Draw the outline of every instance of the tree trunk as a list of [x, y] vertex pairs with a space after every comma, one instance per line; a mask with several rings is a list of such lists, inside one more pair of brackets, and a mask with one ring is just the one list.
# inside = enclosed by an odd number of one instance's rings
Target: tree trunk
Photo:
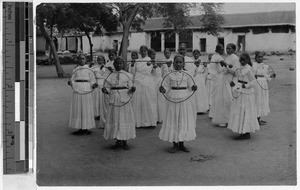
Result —
[[88, 61], [92, 61], [93, 59], [93, 45], [91, 39], [90, 35], [89, 37], [89, 32], [85, 32], [86, 35], [88, 39], [90, 47], [90, 60]]
[[48, 34], [44, 27], [43, 23], [41, 23], [43, 22], [39, 23], [39, 27], [41, 31], [42, 34], [48, 43], [49, 45], [50, 43], [50, 47], [53, 53], [55, 64], [56, 70], [59, 78], [65, 78], [69, 77], [69, 74], [65, 73], [62, 67], [61, 66], [59, 59], [54, 43]]
[[[128, 42], [129, 32], [130, 24], [127, 24], [127, 23], [123, 25], [123, 36], [121, 46], [120, 52], [121, 50], [121, 55], [123, 59], [126, 62], [124, 63], [128, 63], [127, 60], [127, 54]], [[125, 64], [125, 66], [124, 70], [128, 71], [128, 64]]]

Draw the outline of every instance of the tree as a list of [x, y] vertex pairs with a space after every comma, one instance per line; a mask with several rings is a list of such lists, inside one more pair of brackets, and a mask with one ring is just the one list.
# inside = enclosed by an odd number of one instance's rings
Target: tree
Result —
[[[42, 35], [46, 40], [46, 41], [50, 46], [51, 51], [53, 55], [56, 69], [58, 76], [59, 77], [64, 77], [62, 78], [69, 77], [69, 75], [68, 74], [64, 72], [63, 68], [61, 66], [55, 45], [52, 38], [52, 30], [55, 25], [60, 21], [58, 20], [63, 20], [67, 13], [66, 12], [67, 9], [66, 4], [47, 4], [43, 3], [43, 4], [38, 5], [36, 11], [36, 21], [37, 25], [40, 30]], [[50, 36], [48, 33], [46, 29], [47, 28], [51, 29], [50, 30]]]
[[192, 24], [189, 17], [189, 12], [192, 10], [196, 11], [199, 13], [203, 14], [201, 21], [203, 25], [203, 31], [209, 32], [213, 35], [218, 35], [218, 32], [222, 30], [220, 26], [223, 21], [223, 17], [219, 13], [222, 9], [222, 3], [113, 3], [108, 5], [113, 8], [118, 16], [118, 20], [121, 24], [123, 28], [123, 35], [120, 52], [118, 53], [124, 58], [122, 59], [127, 60], [128, 37], [130, 33], [130, 29], [140, 30], [142, 24], [144, 24], [146, 19], [150, 18], [154, 15], [161, 15], [164, 19], [163, 27], [165, 28], [172, 29], [176, 32], [184, 32], [184, 29]]
[[91, 32], [96, 32], [97, 34], [101, 34], [103, 29], [108, 32], [116, 30], [119, 24], [117, 20], [117, 18], [112, 12], [111, 8], [100, 3], [74, 3], [70, 4], [70, 9], [71, 9], [73, 13], [72, 17], [69, 18], [68, 21], [73, 29], [84, 32], [88, 39], [90, 47], [90, 56], [92, 59], [93, 55], [93, 46], [92, 41], [90, 35]]

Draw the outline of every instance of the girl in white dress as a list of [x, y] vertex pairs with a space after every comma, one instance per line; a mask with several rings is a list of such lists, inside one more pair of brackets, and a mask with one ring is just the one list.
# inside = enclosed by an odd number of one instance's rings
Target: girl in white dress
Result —
[[134, 82], [136, 89], [137, 89], [133, 99], [133, 103], [135, 115], [136, 123], [136, 127], [155, 127], [157, 122], [157, 89], [155, 81], [155, 69], [151, 63], [151, 59], [147, 55], [149, 49], [145, 46], [141, 46], [140, 49], [141, 58], [138, 59], [134, 65], [133, 73], [134, 77]]
[[264, 116], [268, 115], [270, 113], [269, 104], [269, 94], [268, 85], [267, 81], [269, 81], [273, 78], [275, 78], [276, 74], [269, 75], [268, 71], [268, 67], [270, 66], [264, 64], [263, 61], [263, 56], [262, 52], [256, 50], [255, 54], [255, 58], [256, 62], [253, 63], [253, 70], [256, 80], [257, 80], [256, 85], [256, 91], [255, 98], [259, 125], [265, 125], [266, 123], [265, 121], [261, 120], [261, 117]]
[[97, 82], [98, 86], [92, 93], [93, 99], [93, 103], [95, 118], [96, 120], [100, 120], [99, 125], [100, 128], [104, 128], [105, 120], [105, 116], [103, 115], [107, 112], [107, 108], [105, 107], [104, 106], [104, 97], [102, 92], [101, 91], [105, 77], [104, 75], [105, 73], [105, 67], [104, 69], [105, 61], [105, 57], [101, 55], [100, 54], [97, 58], [97, 63], [91, 67], [96, 77]]
[[[171, 153], [175, 153], [179, 149], [185, 152], [190, 152], [184, 145], [183, 141], [187, 141], [194, 140], [196, 137], [195, 126], [196, 128], [196, 114], [193, 108], [191, 99], [187, 100], [179, 103], [167, 102], [167, 107], [166, 118], [163, 123], [161, 129], [159, 133], [159, 138], [164, 141], [167, 141], [173, 143], [173, 147], [168, 151]], [[183, 72], [175, 72], [170, 74], [166, 77], [163, 85], [159, 89], [161, 93], [165, 93], [167, 96], [175, 99], [186, 98], [191, 92], [197, 90], [197, 86], [193, 84], [192, 79], [188, 75]], [[176, 55], [174, 59], [174, 69], [177, 71], [182, 71], [184, 64], [184, 57], [180, 55]]]
[[208, 57], [207, 73], [207, 76], [205, 82], [208, 95], [209, 108], [211, 105], [211, 93], [212, 87], [211, 89], [212, 84], [212, 80], [211, 76], [209, 72], [211, 70], [210, 68], [210, 64], [213, 54], [209, 54]]
[[229, 120], [227, 128], [241, 135], [236, 138], [237, 140], [246, 139], [250, 139], [250, 132], [254, 132], [260, 129], [258, 122], [255, 101], [255, 79], [252, 71], [251, 64], [251, 60], [249, 54], [243, 53], [240, 57], [240, 62], [241, 66], [239, 70], [235, 74], [239, 82], [234, 83], [233, 81], [229, 83], [234, 89], [234, 96], [235, 98], [231, 105], [231, 108]]
[[208, 95], [207, 90], [205, 84], [205, 80], [207, 71], [207, 67], [202, 63], [201, 62], [200, 58], [199, 58], [201, 54], [199, 50], [197, 49], [196, 48], [193, 52], [194, 60], [195, 63], [197, 68], [195, 73], [194, 75], [194, 79], [196, 84], [198, 88], [199, 89], [195, 92], [197, 108], [197, 113], [203, 113], [207, 112], [209, 108], [208, 101]]
[[103, 135], [106, 140], [111, 139], [117, 139], [116, 143], [110, 148], [115, 149], [121, 147], [125, 150], [129, 150], [126, 140], [136, 138], [135, 126], [135, 122], [133, 108], [131, 103], [127, 103], [130, 99], [130, 94], [135, 91], [135, 87], [133, 87], [132, 78], [133, 80], [132, 74], [129, 73], [123, 70], [125, 63], [121, 57], [117, 57], [114, 62], [115, 71], [108, 77], [107, 81], [107, 85], [103, 86], [102, 92], [108, 94], [109, 98], [109, 104], [104, 133]]
[[235, 44], [231, 43], [229, 43], [226, 47], [227, 54], [230, 55], [225, 59], [225, 63], [222, 68], [222, 72], [220, 77], [219, 80], [216, 92], [215, 101], [215, 105], [214, 103], [215, 109], [213, 110], [215, 110], [212, 116], [212, 122], [219, 125], [221, 127], [225, 127], [228, 123], [232, 99], [231, 87], [230, 86], [230, 81], [232, 81], [234, 73], [240, 66], [239, 59], [237, 55], [235, 54], [236, 48]]
[[78, 56], [78, 65], [72, 72], [72, 76], [68, 84], [73, 87], [77, 92], [73, 91], [70, 108], [69, 127], [71, 128], [80, 129], [72, 134], [79, 135], [88, 135], [92, 133], [88, 129], [96, 128], [95, 127], [94, 113], [93, 106], [93, 101], [92, 94], [87, 92], [89, 92], [97, 87], [97, 83], [93, 72], [86, 63], [86, 57], [83, 53]]
[[224, 51], [224, 48], [222, 44], [218, 44], [216, 47], [216, 49], [214, 54], [212, 57], [211, 62], [209, 65], [209, 70], [211, 81], [211, 104], [209, 113], [209, 117], [212, 118], [214, 114], [215, 110], [216, 97], [216, 93], [219, 81], [220, 75], [222, 72], [222, 67], [219, 62], [224, 61], [223, 57], [220, 55], [223, 55]]
[[134, 52], [131, 52], [131, 63], [129, 68], [129, 72], [133, 74], [134, 68], [134, 64], [135, 66], [136, 61], [139, 57], [138, 58], [138, 53], [136, 51], [132, 51]]

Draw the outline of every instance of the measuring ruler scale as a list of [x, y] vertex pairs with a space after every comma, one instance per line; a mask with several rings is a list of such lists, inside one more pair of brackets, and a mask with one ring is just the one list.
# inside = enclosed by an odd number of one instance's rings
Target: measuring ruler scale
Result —
[[32, 168], [33, 148], [33, 91], [34, 77], [33, 36], [33, 15], [32, 3], [24, 2], [3, 2], [3, 111], [2, 109], [3, 117], [3, 173], [6, 174], [28, 173]]

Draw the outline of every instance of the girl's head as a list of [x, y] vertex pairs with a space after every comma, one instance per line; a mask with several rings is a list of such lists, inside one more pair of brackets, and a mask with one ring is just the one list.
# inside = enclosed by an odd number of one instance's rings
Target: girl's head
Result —
[[132, 60], [137, 59], [138, 59], [138, 53], [136, 51], [132, 51], [134, 52], [131, 52], [131, 59], [134, 59]]
[[166, 59], [169, 59], [171, 55], [171, 50], [168, 48], [167, 47], [164, 51], [164, 55]]
[[194, 50], [193, 51], [193, 55], [195, 59], [198, 59], [201, 55], [200, 50], [196, 49]]
[[86, 64], [86, 56], [83, 54], [79, 54], [77, 58], [78, 60], [78, 65], [82, 66]]
[[209, 54], [208, 57], [208, 61], [211, 61], [213, 54]]
[[154, 49], [149, 49], [148, 51], [148, 55], [150, 58], [150, 59], [154, 60], [156, 56], [156, 53]]
[[228, 43], [230, 44], [227, 44], [226, 49], [227, 54], [231, 55], [232, 54], [236, 51], [236, 45], [232, 43]]
[[178, 53], [183, 56], [185, 56], [187, 49], [187, 45], [184, 43], [180, 43], [179, 46]]
[[148, 49], [147, 46], [143, 45], [140, 47], [140, 53], [142, 57], [143, 58], [147, 56]]
[[184, 66], [184, 56], [180, 55], [177, 55], [174, 57], [174, 61], [173, 66], [175, 70], [182, 70]]
[[255, 61], [258, 63], [262, 63], [263, 61], [263, 53], [259, 51], [256, 51], [255, 54]]
[[97, 63], [100, 65], [104, 65], [106, 61], [104, 56], [103, 55], [99, 55], [97, 58]]
[[251, 59], [248, 53], [244, 52], [246, 53], [242, 53], [240, 56], [240, 59], [239, 60], [242, 66], [244, 66], [248, 64], [248, 65], [252, 66]]
[[110, 60], [112, 61], [116, 58], [117, 54], [116, 50], [112, 49], [111, 48], [108, 52], [109, 61]]
[[218, 44], [216, 47], [215, 52], [220, 54], [221, 56], [224, 52], [224, 48], [222, 44]]
[[121, 57], [117, 57], [117, 59], [116, 57], [113, 63], [114, 67], [115, 67], [116, 71], [119, 71], [123, 69], [124, 67], [125, 62], [124, 61]]

